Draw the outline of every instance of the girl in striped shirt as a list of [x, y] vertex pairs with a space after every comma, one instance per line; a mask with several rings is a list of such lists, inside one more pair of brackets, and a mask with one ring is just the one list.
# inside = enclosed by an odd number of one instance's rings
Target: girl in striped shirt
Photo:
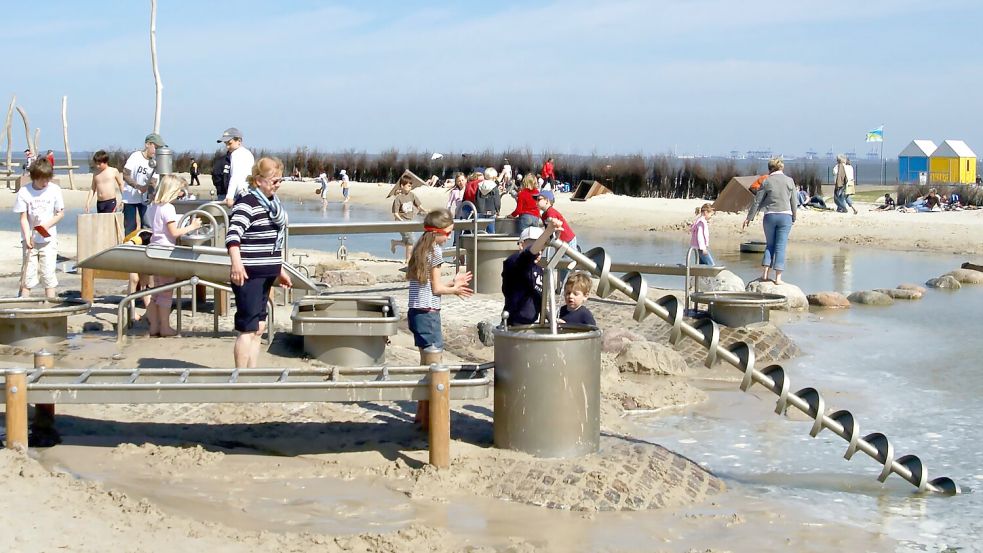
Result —
[[440, 315], [441, 295], [452, 294], [465, 298], [471, 296], [473, 292], [468, 286], [472, 278], [472, 272], [457, 273], [449, 284], [440, 280], [440, 268], [443, 263], [443, 254], [442, 247], [453, 232], [454, 222], [450, 211], [446, 209], [436, 209], [428, 213], [424, 220], [424, 233], [414, 246], [408, 265], [407, 276], [409, 283], [409, 298], [408, 321], [409, 327], [414, 337], [414, 343], [421, 350], [432, 346], [439, 349], [443, 349]]

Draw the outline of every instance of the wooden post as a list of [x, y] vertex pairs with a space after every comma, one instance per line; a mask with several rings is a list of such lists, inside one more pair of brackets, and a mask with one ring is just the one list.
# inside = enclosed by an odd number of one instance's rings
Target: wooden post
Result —
[[[35, 404], [35, 414], [33, 422], [35, 429], [45, 432], [53, 432], [55, 417], [55, 404]], [[46, 350], [42, 349], [34, 354], [34, 368], [45, 370], [54, 368], [54, 355]]]
[[450, 463], [450, 432], [449, 371], [446, 367], [434, 363], [430, 368], [429, 432], [429, 463], [438, 468], [448, 468]]
[[5, 383], [6, 417], [6, 427], [7, 435], [6, 448], [11, 449], [27, 449], [28, 443], [27, 402], [26, 373], [25, 369], [8, 369], [6, 373]]
[[[421, 364], [428, 366], [441, 363], [442, 357], [442, 349], [431, 346], [420, 350]], [[425, 400], [419, 400], [417, 410], [415, 417], [415, 421], [419, 423], [423, 429], [429, 429], [429, 401]]]
[[87, 269], [83, 268], [81, 271], [81, 298], [85, 301], [92, 302], [94, 299], [94, 294], [95, 272], [93, 269]]
[[214, 298], [214, 307], [215, 313], [219, 316], [228, 316], [229, 298], [228, 291], [216, 289], [213, 294]]
[[12, 116], [16, 101], [16, 97], [14, 94], [9, 105], [4, 127], [5, 127], [5, 132], [7, 144], [6, 157], [6, 166], [8, 174], [12, 174]]
[[67, 106], [67, 96], [63, 96], [62, 103], [62, 117], [64, 141], [67, 165], [69, 166], [68, 174], [70, 189], [75, 190], [73, 178], [72, 161], [71, 152], [69, 144], [68, 133]]
[[40, 157], [40, 155], [36, 148], [36, 145], [32, 141], [30, 133], [30, 129], [29, 122], [26, 112], [20, 105], [15, 108], [20, 115], [22, 119], [24, 125], [26, 140], [28, 146], [36, 155]]

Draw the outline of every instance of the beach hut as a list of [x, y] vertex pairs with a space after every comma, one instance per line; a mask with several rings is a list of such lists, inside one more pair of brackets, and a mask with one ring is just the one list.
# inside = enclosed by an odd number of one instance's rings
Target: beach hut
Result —
[[933, 183], [942, 183], [965, 184], [974, 183], [976, 178], [976, 155], [962, 140], [945, 140], [931, 155], [929, 161], [929, 180]]
[[749, 208], [755, 196], [749, 190], [750, 186], [760, 177], [756, 174], [751, 176], [737, 176], [732, 178], [717, 197], [713, 205], [714, 210], [734, 213], [743, 211]]
[[899, 181], [903, 183], [919, 183], [919, 173], [929, 174], [929, 158], [935, 151], [937, 147], [934, 141], [915, 139], [898, 154], [899, 177]]

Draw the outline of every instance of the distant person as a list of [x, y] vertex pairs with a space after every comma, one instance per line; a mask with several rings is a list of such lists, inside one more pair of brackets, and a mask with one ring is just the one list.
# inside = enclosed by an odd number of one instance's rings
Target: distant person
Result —
[[50, 164], [45, 158], [32, 163], [29, 172], [32, 183], [22, 187], [17, 193], [12, 211], [19, 214], [22, 243], [22, 264], [19, 291], [19, 297], [29, 297], [31, 289], [41, 283], [45, 290], [45, 297], [54, 300], [58, 283], [56, 275], [57, 247], [57, 238], [56, 225], [63, 219], [65, 206], [61, 188], [52, 182], [53, 172]]
[[896, 207], [896, 201], [891, 197], [890, 193], [885, 193], [883, 200], [883, 204], [876, 207], [877, 210], [894, 210]]
[[466, 180], [463, 174], [459, 172], [455, 174], [454, 180], [454, 184], [450, 189], [448, 193], [448, 202], [446, 207], [452, 214], [455, 218], [459, 218], [459, 213], [463, 199]]
[[551, 156], [544, 163], [540, 175], [544, 182], [549, 184], [552, 189], [553, 184], [554, 185], [556, 178], [554, 160]]
[[24, 173], [28, 173], [31, 167], [36, 159], [34, 152], [30, 149], [24, 149], [25, 160], [22, 165], [22, 169]]
[[142, 228], [149, 228], [149, 223], [146, 219], [147, 200], [146, 195], [158, 180], [155, 170], [155, 157], [157, 147], [163, 147], [165, 143], [159, 134], [151, 133], [146, 136], [143, 150], [133, 151], [125, 163], [123, 171], [123, 178], [126, 184], [123, 189], [124, 234], [129, 235], [135, 231], [138, 225]]
[[763, 224], [766, 241], [766, 249], [763, 256], [761, 281], [769, 280], [770, 271], [774, 270], [775, 275], [774, 284], [783, 284], [781, 276], [784, 271], [788, 238], [796, 217], [795, 182], [783, 173], [784, 163], [781, 159], [771, 159], [768, 164], [770, 174], [755, 197], [741, 228], [746, 229], [760, 210], [764, 213]]
[[84, 209], [84, 213], [90, 213], [93, 196], [96, 200], [96, 213], [113, 213], [123, 207], [122, 199], [125, 182], [121, 173], [115, 168], [109, 166], [109, 156], [105, 150], [99, 150], [93, 156], [94, 171], [90, 191], [86, 198]]
[[230, 279], [237, 309], [233, 324], [239, 333], [234, 346], [234, 360], [236, 368], [256, 367], [263, 333], [266, 329], [266, 319], [268, 315], [268, 301], [272, 287], [277, 282], [286, 287], [293, 286], [290, 277], [283, 269], [283, 252], [286, 239], [288, 220], [286, 211], [276, 194], [282, 181], [283, 165], [278, 158], [262, 157], [255, 163], [246, 179], [249, 188], [236, 200], [229, 218], [230, 222], [225, 242], [231, 260]]
[[340, 170], [340, 179], [343, 199], [343, 203], [348, 203], [350, 196], [350, 179], [345, 169]]
[[250, 189], [246, 179], [251, 173], [255, 163], [255, 159], [253, 155], [243, 144], [242, 132], [238, 129], [233, 127], [225, 130], [217, 141], [225, 144], [229, 154], [230, 166], [225, 197], [225, 204], [231, 208], [239, 197], [248, 193]]
[[806, 205], [807, 207], [824, 210], [830, 210], [826, 203], [824, 198], [818, 194], [810, 197]]
[[837, 212], [846, 213], [848, 205], [853, 212], [856, 215], [858, 212], [853, 205], [852, 197], [855, 193], [855, 171], [846, 155], [837, 155], [837, 164], [834, 168], [834, 200], [837, 206]]
[[519, 251], [513, 254], [503, 262], [502, 280], [502, 290], [505, 302], [504, 310], [508, 312], [508, 325], [524, 325], [537, 323], [540, 317], [543, 289], [543, 268], [537, 263], [550, 238], [555, 231], [562, 231], [562, 223], [554, 219], [549, 221], [545, 230], [536, 226], [531, 226], [524, 229], [520, 235], [518, 243]]
[[215, 197], [224, 200], [227, 192], [229, 172], [230, 168], [230, 153], [228, 151], [216, 153], [212, 162], [212, 168], [211, 173], [213, 185], [215, 189]]
[[197, 160], [192, 158], [190, 168], [190, 186], [199, 186], [201, 185], [199, 177], [199, 166]]
[[328, 187], [329, 181], [326, 174], [323, 170], [315, 180], [319, 184], [320, 188], [317, 191], [322, 201], [322, 208], [327, 207], [328, 203], [327, 197], [328, 193]]
[[536, 196], [540, 193], [537, 187], [538, 181], [534, 175], [528, 174], [523, 178], [521, 187], [516, 199], [516, 207], [510, 216], [518, 218], [516, 229], [519, 234], [524, 230], [530, 226], [534, 226], [540, 218], [540, 213], [537, 205]]
[[690, 247], [697, 250], [700, 264], [711, 266], [715, 264], [709, 249], [710, 234], [709, 227], [709, 222], [714, 214], [713, 204], [705, 203], [700, 207], [695, 209], [695, 214], [698, 216], [691, 226], [691, 238]]
[[[496, 181], [498, 174], [496, 169], [492, 167], [487, 167], [483, 173], [483, 181], [480, 183], [475, 203], [478, 215], [478, 218], [489, 218], [493, 219], [497, 218], [501, 208], [501, 199], [499, 187]], [[490, 222], [486, 228], [486, 232], [491, 233], [495, 233], [495, 222]]]
[[500, 176], [499, 181], [506, 193], [511, 193], [514, 185], [513, 181], [512, 166], [511, 166], [508, 158], [505, 158], [503, 168]]
[[920, 209], [919, 211], [934, 212], [941, 211], [941, 200], [935, 188], [931, 188], [924, 199], [924, 209]]
[[[188, 184], [183, 178], [170, 174], [162, 177], [153, 201], [146, 212], [152, 233], [150, 245], [175, 246], [178, 238], [201, 227], [201, 220], [197, 217], [192, 218], [189, 224], [182, 227], [177, 226], [180, 219], [172, 202], [183, 195]], [[169, 290], [152, 294], [151, 301], [147, 307], [147, 318], [150, 336], [169, 337], [178, 334], [170, 325], [170, 319], [173, 291]], [[176, 278], [154, 275], [154, 286], [159, 287], [175, 282]]]
[[[410, 177], [401, 177], [399, 184], [399, 190], [394, 198], [391, 209], [394, 220], [399, 221], [412, 221], [417, 213], [422, 214], [427, 214], [419, 199], [412, 191], [412, 183]], [[391, 240], [390, 251], [395, 254], [397, 246], [404, 246], [406, 262], [409, 262], [415, 237], [411, 231], [400, 232], [401, 240]]]
[[53, 151], [54, 150], [49, 149], [46, 153], [46, 158], [51, 166], [53, 170], [54, 169], [55, 163], [55, 157]]
[[570, 275], [563, 284], [563, 294], [564, 304], [559, 310], [557, 317], [559, 323], [571, 325], [587, 325], [596, 327], [597, 323], [590, 310], [585, 306], [592, 286], [592, 279], [584, 271], [577, 271]]
[[805, 187], [800, 185], [797, 192], [797, 203], [798, 207], [807, 207], [808, 201], [809, 201], [809, 197], [805, 189]]

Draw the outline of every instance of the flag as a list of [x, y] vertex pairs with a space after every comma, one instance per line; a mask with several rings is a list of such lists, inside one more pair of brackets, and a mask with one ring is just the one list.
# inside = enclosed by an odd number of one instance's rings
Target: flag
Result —
[[883, 125], [872, 130], [867, 132], [866, 137], [866, 142], [883, 142]]

